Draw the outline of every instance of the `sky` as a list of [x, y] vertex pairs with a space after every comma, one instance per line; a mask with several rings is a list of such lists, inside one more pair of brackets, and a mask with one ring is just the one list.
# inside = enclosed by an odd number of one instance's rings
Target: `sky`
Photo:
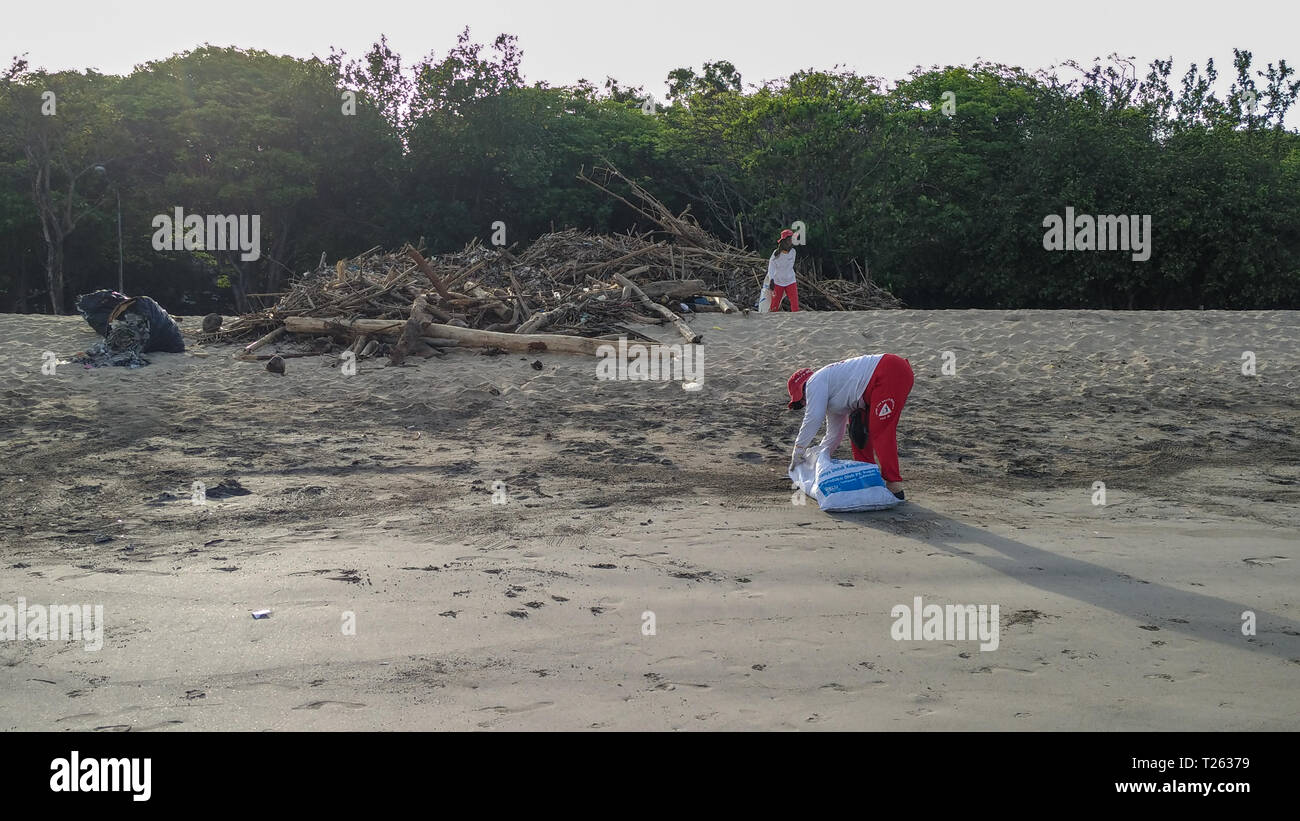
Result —
[[[104, 73], [127, 74], [135, 65], [205, 44], [254, 48], [302, 57], [328, 54], [332, 46], [358, 57], [383, 33], [408, 65], [431, 51], [443, 56], [467, 25], [474, 41], [488, 43], [502, 31], [519, 37], [525, 79], [563, 86], [584, 78], [600, 85], [608, 75], [664, 99], [668, 71], [722, 59], [733, 61], [747, 84], [782, 78], [799, 69], [841, 67], [890, 80], [902, 79], [916, 66], [968, 64], [979, 59], [1035, 70], [1073, 59], [1083, 62], [1115, 52], [1136, 58], [1142, 69], [1157, 56], [1175, 58], [1174, 78], [1180, 77], [1188, 64], [1214, 57], [1221, 75], [1230, 73], [1233, 46], [1253, 51], [1256, 69], [1282, 58], [1300, 68], [1300, 0], [1240, 0], [1233, 2], [1130, 0], [1123, 2], [892, 0], [888, 2], [653, 0], [621, 5], [617, 0], [479, 0], [458, 3], [435, 0], [318, 0], [311, 2], [268, 0], [191, 4], [112, 0], [63, 0], [57, 3], [14, 2], [5, 9], [0, 37], [0, 61], [25, 53], [33, 66], [51, 70], [95, 68]], [[1287, 122], [1294, 128], [1298, 111]]]

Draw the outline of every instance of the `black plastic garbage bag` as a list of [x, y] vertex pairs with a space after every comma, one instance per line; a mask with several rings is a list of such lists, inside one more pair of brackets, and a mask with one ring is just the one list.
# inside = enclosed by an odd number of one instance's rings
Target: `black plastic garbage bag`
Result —
[[96, 332], [105, 337], [110, 335], [110, 324], [116, 311], [118, 320], [125, 314], [135, 314], [143, 319], [147, 327], [147, 338], [141, 352], [157, 351], [178, 353], [186, 350], [179, 326], [157, 302], [148, 297], [129, 297], [116, 291], [102, 290], [78, 297], [77, 309]]
[[95, 331], [101, 336], [107, 336], [109, 332], [109, 325], [111, 312], [130, 298], [121, 293], [110, 290], [101, 290], [79, 296], [77, 302], [77, 309]]
[[147, 321], [149, 328], [149, 340], [144, 352], [154, 351], [180, 353], [185, 351], [185, 344], [179, 327], [166, 311], [155, 301], [148, 297], [136, 297], [133, 304], [126, 308], [126, 312], [139, 314]]

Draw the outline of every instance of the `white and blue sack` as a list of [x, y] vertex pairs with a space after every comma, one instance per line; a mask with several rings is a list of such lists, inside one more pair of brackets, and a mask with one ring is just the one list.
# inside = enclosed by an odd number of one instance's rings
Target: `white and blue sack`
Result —
[[822, 511], [862, 511], [892, 508], [902, 502], [886, 487], [877, 465], [858, 461], [832, 459], [820, 448], [788, 475], [796, 487], [818, 502]]

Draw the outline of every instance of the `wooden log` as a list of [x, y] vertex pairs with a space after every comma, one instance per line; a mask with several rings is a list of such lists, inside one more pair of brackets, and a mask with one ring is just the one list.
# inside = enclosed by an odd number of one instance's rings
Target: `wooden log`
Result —
[[566, 311], [577, 310], [591, 302], [602, 302], [614, 295], [614, 290], [605, 288], [603, 284], [601, 289], [589, 291], [576, 299], [568, 301], [553, 309], [535, 314], [516, 329], [514, 333], [527, 333], [539, 331], [563, 315]]
[[243, 355], [251, 354], [254, 351], [278, 339], [285, 334], [287, 326], [283, 325], [266, 334], [257, 340], [245, 346], [242, 350]]
[[501, 319], [505, 319], [513, 315], [517, 314], [518, 309], [516, 308], [512, 311], [511, 307], [507, 306], [495, 296], [477, 285], [474, 285], [470, 291], [471, 295], [483, 304], [496, 312]]
[[666, 297], [682, 301], [700, 294], [707, 289], [705, 281], [697, 279], [688, 280], [670, 280], [651, 282], [640, 286], [643, 293], [652, 300], [660, 300]]
[[[554, 352], [595, 355], [600, 342], [589, 338], [550, 334], [519, 334], [484, 331], [432, 322], [422, 324], [417, 340], [423, 337], [456, 340], [461, 347], [497, 347], [505, 350], [529, 353]], [[367, 333], [373, 335], [397, 336], [402, 334], [410, 320], [377, 320], [363, 319], [349, 320], [309, 317], [288, 317], [285, 328], [294, 333]]]
[[598, 347], [606, 343], [590, 338], [550, 334], [522, 334], [493, 332], [467, 328], [460, 328], [431, 322], [423, 328], [424, 335], [455, 340], [463, 347], [501, 348], [508, 351], [526, 353], [570, 353], [596, 355]]
[[515, 330], [515, 334], [527, 334], [541, 329], [568, 311], [578, 306], [572, 302], [567, 302], [556, 308], [535, 314]]
[[525, 321], [531, 316], [533, 312], [523, 297], [524, 291], [513, 271], [508, 269], [507, 273], [514, 289], [515, 297], [523, 312]]
[[407, 355], [415, 354], [429, 358], [423, 351], [432, 350], [421, 341], [422, 327], [427, 323], [432, 321], [427, 295], [421, 295], [412, 302], [408, 319], [402, 328], [400, 339], [389, 352], [390, 364], [401, 365]]
[[407, 320], [358, 319], [348, 320], [340, 318], [302, 317], [286, 317], [284, 329], [292, 333], [325, 334], [351, 336], [358, 334], [387, 335], [400, 335]]
[[[650, 266], [646, 265], [641, 265], [628, 270], [622, 274], [622, 276], [630, 279], [648, 271]], [[621, 275], [616, 274], [615, 274], [616, 278]]]
[[414, 248], [408, 245], [406, 250], [407, 256], [412, 259], [420, 270], [429, 280], [434, 287], [443, 298], [448, 298], [451, 296], [445, 285], [422, 255]]
[[638, 298], [644, 307], [672, 321], [679, 332], [690, 344], [698, 344], [702, 342], [702, 335], [696, 334], [688, 325], [669, 309], [650, 300], [635, 283], [622, 274], [613, 275], [625, 288], [630, 289], [631, 293]]

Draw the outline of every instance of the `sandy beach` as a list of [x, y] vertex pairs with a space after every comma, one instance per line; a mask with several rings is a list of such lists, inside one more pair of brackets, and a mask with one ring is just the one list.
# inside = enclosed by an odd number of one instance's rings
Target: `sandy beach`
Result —
[[[704, 384], [596, 381], [593, 358], [560, 354], [487, 356], [469, 349], [399, 367], [364, 359], [351, 377], [330, 357], [289, 359], [284, 377], [231, 358], [236, 346], [195, 346], [138, 370], [62, 365], [43, 375], [43, 351], [69, 356], [97, 339], [80, 317], [0, 315], [0, 437], [0, 603], [103, 605], [103, 648], [64, 641], [0, 640], [0, 728], [8, 730], [1300, 730], [1300, 438], [1300, 312], [903, 311], [693, 316], [704, 337]], [[800, 416], [784, 409], [785, 378], [796, 368], [879, 351], [910, 358], [917, 380], [898, 429], [907, 503], [886, 512], [829, 515], [797, 500], [784, 473]], [[924, 603], [999, 605], [998, 649], [967, 641], [893, 639], [891, 608]], [[1255, 376], [1242, 375], [1243, 352], [1254, 353]], [[672, 329], [638, 328], [670, 344]]]

